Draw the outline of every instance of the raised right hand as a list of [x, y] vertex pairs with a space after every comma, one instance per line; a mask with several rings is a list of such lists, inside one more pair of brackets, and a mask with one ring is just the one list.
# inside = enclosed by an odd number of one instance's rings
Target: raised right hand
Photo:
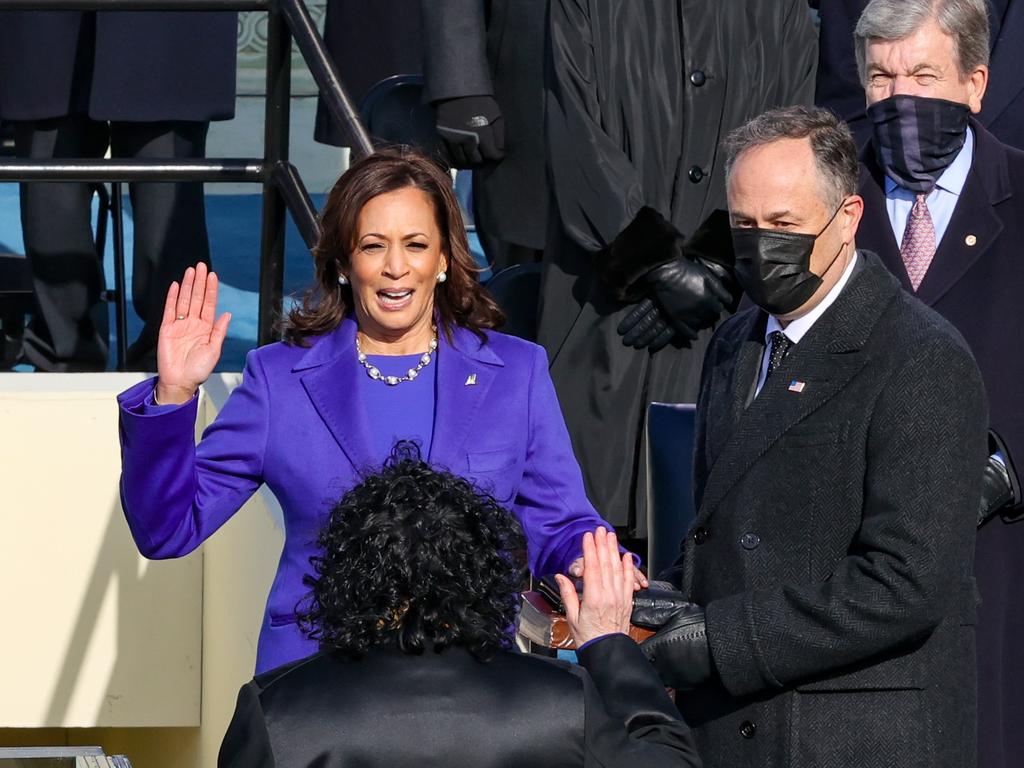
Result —
[[155, 393], [158, 404], [180, 404], [190, 399], [201, 384], [209, 377], [218, 361], [231, 317], [229, 312], [215, 318], [218, 289], [218, 277], [201, 262], [186, 270], [181, 283], [173, 282], [169, 288], [158, 338], [157, 353], [158, 380]]
[[583, 540], [583, 600], [581, 604], [573, 583], [562, 574], [556, 575], [568, 623], [577, 648], [590, 640], [609, 634], [628, 632], [634, 591], [634, 565], [632, 555], [628, 552], [620, 555], [615, 534], [599, 527], [594, 533], [585, 533]]

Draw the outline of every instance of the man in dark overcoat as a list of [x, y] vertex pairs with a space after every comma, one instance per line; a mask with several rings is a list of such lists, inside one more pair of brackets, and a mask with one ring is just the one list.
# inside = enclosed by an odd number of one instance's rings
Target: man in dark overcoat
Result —
[[473, 180], [475, 219], [482, 244], [494, 269], [538, 260], [545, 244], [548, 208], [544, 127], [544, 61], [549, 0], [422, 0], [426, 92], [437, 113], [437, 125], [456, 167], [474, 169]]
[[[234, 114], [237, 13], [224, 12], [56, 12], [12, 11], [0, 13], [0, 118], [14, 123], [17, 155], [35, 159], [103, 157], [108, 148], [114, 158], [203, 158], [209, 121], [230, 119]], [[21, 185], [21, 210], [24, 240], [33, 278], [37, 307], [24, 339], [26, 359], [42, 371], [104, 370], [107, 356], [107, 309], [99, 300], [104, 285], [102, 266], [94, 245], [90, 213], [91, 189], [80, 183], [38, 183]], [[167, 287], [191, 264], [209, 259], [202, 184], [144, 183], [130, 186], [135, 231], [132, 300], [145, 328], [129, 350], [129, 367], [155, 371], [155, 348]]]
[[714, 211], [726, 207], [719, 136], [769, 107], [811, 102], [817, 45], [805, 0], [651, 0], [639, 3], [616, 0], [552, 0], [550, 14], [549, 76], [546, 111], [549, 172], [557, 209], [549, 226], [549, 242], [545, 250], [538, 335], [550, 355], [551, 372], [591, 499], [607, 520], [641, 537], [646, 531], [643, 443], [647, 406], [652, 401], [693, 402], [697, 395], [701, 363], [714, 323], [733, 301], [721, 261], [728, 262], [728, 231], [724, 233], [726, 248], [703, 248], [687, 242]]
[[687, 601], [644, 647], [666, 683], [680, 689], [676, 700], [697, 736], [699, 750], [710, 768], [922, 768], [974, 766], [975, 717], [973, 540], [986, 448], [987, 409], [979, 371], [964, 340], [944, 318], [904, 291], [877, 256], [854, 245], [864, 203], [857, 195], [857, 151], [849, 130], [825, 109], [797, 107], [766, 113], [736, 131], [728, 140], [728, 194], [738, 280], [755, 305], [726, 320], [709, 344], [698, 404], [694, 477], [698, 513], [671, 576]]
[[[1024, 287], [1024, 153], [1003, 144], [981, 122], [991, 93], [1022, 86], [1019, 75], [1008, 73], [988, 84], [987, 54], [990, 49], [984, 0], [954, 4], [919, 0], [871, 2], [860, 19], [857, 43], [873, 126], [872, 144], [863, 151], [860, 192], [866, 202], [861, 244], [874, 251], [905, 288], [952, 323], [965, 338], [980, 366], [991, 405], [991, 458], [986, 477], [987, 511], [979, 520], [975, 568], [981, 598], [977, 630], [978, 684], [978, 764], [983, 768], [1008, 768], [1020, 765], [1024, 751], [1024, 663], [1018, 651], [1024, 642], [1024, 605], [1017, 586], [1024, 578], [1024, 539], [1020, 487], [1024, 456], [1024, 343], [1024, 312], [1020, 311]], [[908, 77], [907, 69], [917, 69], [917, 77]]]
[[[853, 45], [853, 31], [860, 16], [870, 0], [812, 0], [811, 5], [819, 8], [821, 18], [820, 29], [819, 60], [814, 103], [830, 108], [849, 123], [860, 147], [870, 140], [871, 128], [865, 113], [864, 88], [857, 69]], [[1002, 142], [1024, 150], [1024, 98], [1020, 98], [1024, 85], [1019, 73], [1024, 64], [1024, 2], [1020, 0], [988, 0], [990, 8], [990, 66], [993, 77], [983, 108], [977, 119]]]
[[[423, 48], [424, 34], [420, 12], [420, 0], [328, 0], [324, 28], [324, 42], [349, 96], [358, 109], [371, 88], [384, 79], [398, 75], [420, 75], [423, 71]], [[323, 100], [318, 99], [314, 139], [319, 142], [336, 146], [346, 146], [350, 140], [348, 134], [334, 123]]]

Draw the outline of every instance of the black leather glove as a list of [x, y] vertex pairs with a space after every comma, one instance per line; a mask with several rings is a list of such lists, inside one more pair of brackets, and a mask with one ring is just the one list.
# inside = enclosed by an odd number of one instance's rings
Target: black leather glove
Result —
[[978, 513], [977, 527], [980, 527], [998, 512], [1006, 522], [1014, 522], [1020, 519], [1024, 513], [1020, 506], [1022, 501], [1021, 492], [1016, 480], [1017, 475], [1007, 446], [998, 433], [989, 429], [989, 456], [983, 471], [981, 500]]
[[656, 630], [662, 628], [678, 611], [694, 607], [693, 603], [685, 599], [682, 592], [675, 589], [673, 585], [667, 582], [654, 580], [649, 582], [649, 587], [635, 592], [633, 598], [633, 609], [630, 623], [643, 627]]
[[711, 327], [732, 302], [732, 296], [716, 273], [702, 262], [683, 258], [679, 258], [652, 269], [643, 278], [646, 285], [676, 331], [683, 335]]
[[652, 664], [665, 684], [679, 690], [691, 689], [711, 678], [712, 671], [710, 647], [707, 638], [704, 609], [694, 603], [685, 603], [671, 614], [654, 635], [641, 643], [640, 649]]
[[[622, 338], [623, 345], [637, 349], [647, 348], [653, 353], [666, 346], [677, 334], [676, 327], [670, 323], [663, 310], [650, 298], [645, 298], [634, 307], [620, 322], [616, 330]], [[688, 328], [688, 333], [678, 333], [687, 344], [697, 337], [697, 331]]]
[[982, 495], [978, 515], [977, 526], [980, 527], [999, 511], [1014, 501], [1014, 492], [1005, 464], [994, 456], [989, 456], [983, 471], [982, 488]]
[[436, 102], [436, 127], [446, 146], [453, 165], [458, 168], [477, 168], [487, 163], [500, 161], [504, 156], [504, 127], [502, 114], [496, 100], [490, 96], [467, 96]]

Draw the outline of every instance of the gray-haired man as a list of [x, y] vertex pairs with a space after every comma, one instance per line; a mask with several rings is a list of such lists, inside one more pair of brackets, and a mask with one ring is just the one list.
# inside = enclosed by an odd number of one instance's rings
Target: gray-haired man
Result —
[[873, 139], [864, 156], [859, 188], [866, 204], [860, 244], [874, 251], [907, 289], [950, 321], [964, 336], [978, 362], [991, 402], [990, 443], [977, 541], [975, 571], [981, 598], [977, 623], [979, 764], [985, 768], [1020, 766], [1024, 752], [1024, 661], [1018, 651], [1024, 641], [1024, 605], [1017, 586], [1024, 580], [1024, 530], [1020, 490], [1024, 460], [1024, 342], [1024, 315], [1019, 306], [1024, 294], [1024, 154], [999, 142], [976, 119], [988, 92], [1020, 87], [1018, 80], [989, 83], [988, 67], [990, 44], [987, 0], [872, 0], [858, 22], [854, 44], [867, 97]]
[[698, 407], [695, 479], [698, 513], [671, 577], [687, 601], [643, 647], [667, 683], [683, 689], [676, 701], [694, 729], [706, 766], [841, 768], [965, 766], [974, 765], [974, 589], [971, 574], [974, 522], [984, 460], [987, 415], [980, 374], [962, 339], [939, 315], [905, 293], [875, 255], [855, 248], [864, 201], [856, 194], [857, 153], [848, 129], [826, 110], [795, 107], [766, 113], [733, 132], [727, 143], [727, 188], [738, 280], [757, 306], [730, 318], [716, 333], [707, 352]]

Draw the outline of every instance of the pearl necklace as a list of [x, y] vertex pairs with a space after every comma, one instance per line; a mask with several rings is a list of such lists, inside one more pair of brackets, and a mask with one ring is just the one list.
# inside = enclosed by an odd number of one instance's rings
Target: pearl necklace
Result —
[[357, 331], [355, 342], [358, 361], [366, 370], [370, 378], [390, 386], [395, 386], [401, 383], [414, 380], [422, 369], [430, 363], [433, 355], [437, 348], [438, 342], [437, 327], [432, 326], [433, 336], [428, 351], [424, 353], [415, 367], [408, 370], [406, 376], [385, 376], [379, 369], [368, 362], [366, 354], [362, 352]]

